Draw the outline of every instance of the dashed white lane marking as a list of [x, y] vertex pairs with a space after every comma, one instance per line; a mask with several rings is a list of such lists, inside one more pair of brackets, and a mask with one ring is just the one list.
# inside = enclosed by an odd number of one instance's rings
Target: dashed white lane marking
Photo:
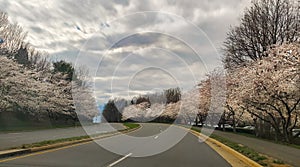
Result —
[[157, 139], [158, 137], [159, 136], [155, 136], [154, 139]]
[[131, 153], [128, 154], [116, 161], [110, 164], [108, 167], [110, 167], [114, 166], [127, 158], [133, 154]]

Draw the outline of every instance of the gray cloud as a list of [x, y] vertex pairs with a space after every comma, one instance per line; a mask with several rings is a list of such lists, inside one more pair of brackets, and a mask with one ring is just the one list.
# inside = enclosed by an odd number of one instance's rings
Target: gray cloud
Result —
[[[32, 0], [28, 1], [10, 0], [0, 0], [0, 9], [7, 12], [12, 22], [18, 22], [28, 33], [27, 40], [38, 49], [49, 52], [52, 60], [64, 59], [80, 66], [86, 66], [92, 74], [96, 74], [96, 93], [103, 101], [111, 96], [132, 94], [144, 92], [150, 88], [158, 87], [162, 88], [176, 86], [173, 79], [161, 71], [153, 70], [142, 70], [148, 67], [157, 67], [165, 70], [180, 82], [185, 90], [189, 89], [209, 71], [221, 64], [220, 54], [215, 49], [220, 49], [229, 27], [238, 23], [239, 18], [245, 7], [249, 5], [250, 0], [233, 0], [229, 1], [219, 0], [186, 1], [172, 0], [162, 1], [140, 0], [51, 0]], [[115, 75], [113, 82], [114, 92], [110, 92], [112, 74]], [[128, 89], [129, 82], [135, 85]], [[160, 11], [166, 14], [158, 13], [152, 11]]]

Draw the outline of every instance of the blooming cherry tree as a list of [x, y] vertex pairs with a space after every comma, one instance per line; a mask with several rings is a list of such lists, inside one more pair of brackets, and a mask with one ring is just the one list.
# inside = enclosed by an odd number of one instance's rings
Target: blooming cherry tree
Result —
[[297, 125], [299, 125], [299, 110], [300, 96], [299, 81], [300, 55], [299, 50], [300, 46], [298, 42], [293, 44], [287, 44], [272, 47], [267, 53], [269, 56], [258, 61], [250, 64], [246, 67], [240, 68], [231, 74], [232, 82], [231, 103], [242, 108], [252, 115], [265, 122], [270, 124], [273, 128], [277, 138], [282, 137], [285, 141], [290, 142], [292, 139], [292, 130]]

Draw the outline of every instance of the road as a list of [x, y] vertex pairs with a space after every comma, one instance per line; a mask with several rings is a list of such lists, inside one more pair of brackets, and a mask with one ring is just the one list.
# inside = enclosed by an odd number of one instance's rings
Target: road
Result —
[[94, 134], [110, 132], [123, 129], [126, 128], [121, 124], [113, 124], [107, 125], [109, 124], [102, 123], [102, 124], [86, 126], [84, 130], [82, 127], [80, 127], [60, 128], [44, 130], [30, 131], [26, 132], [4, 133], [0, 133], [0, 150], [2, 150], [14, 147], [20, 146], [23, 144], [29, 144], [42, 141], [49, 140], [53, 140], [57, 139], [74, 137], [79, 136], [83, 136], [89, 134]]
[[[142, 124], [142, 128], [133, 132], [128, 135], [120, 135], [91, 142], [74, 146], [23, 156], [0, 163], [0, 166], [19, 167], [27, 166], [52, 167], [68, 167], [66, 166], [79, 167], [83, 166], [96, 167], [106, 166], [127, 167], [151, 167], [155, 166], [172, 167], [187, 167], [191, 166], [220, 167], [225, 167], [230, 166], [223, 158], [207, 145], [203, 142], [199, 142], [199, 138], [189, 133], [178, 143], [173, 146], [169, 149], [163, 152], [144, 157], [138, 157], [148, 152], [149, 154], [154, 153], [159, 148], [163, 148], [162, 142], [167, 145], [175, 138], [177, 134], [187, 130], [177, 127], [170, 131], [165, 137], [163, 133], [167, 131], [168, 125], [156, 124]], [[119, 155], [106, 150], [97, 144], [104, 144], [109, 148], [116, 149], [124, 155]], [[131, 138], [136, 138], [133, 140], [127, 140]], [[169, 140], [166, 142], [167, 136]], [[135, 139], [139, 139], [136, 142]]]

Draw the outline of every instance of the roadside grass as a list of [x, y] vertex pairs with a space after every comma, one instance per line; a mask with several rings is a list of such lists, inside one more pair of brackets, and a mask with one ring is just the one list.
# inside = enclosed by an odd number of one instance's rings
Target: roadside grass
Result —
[[[290, 165], [285, 164], [283, 161], [275, 159], [271, 157], [261, 154], [250, 148], [241, 144], [233, 142], [229, 140], [219, 136], [213, 134], [209, 136], [209, 137], [214, 139], [226, 145], [242, 154], [256, 162], [263, 166], [270, 167], [287, 167]], [[191, 129], [197, 132], [200, 132], [201, 134], [201, 129], [192, 127]]]
[[123, 125], [130, 129], [137, 128], [141, 125], [134, 123], [123, 123]]
[[216, 135], [212, 134], [210, 137], [224, 144], [241, 153], [251, 159], [260, 164], [264, 166], [267, 166], [264, 161], [265, 160], [268, 158], [258, 153], [254, 150], [248, 147], [231, 141]]
[[[111, 133], [112, 132], [108, 132], [106, 133], [96, 134], [89, 136], [90, 135], [81, 136], [66, 138], [52, 140], [48, 140], [34, 143], [28, 144], [23, 144], [22, 146], [10, 148], [13, 149], [26, 149], [40, 147], [50, 145], [61, 143], [74, 141], [78, 141], [86, 139], [90, 139], [92, 137], [96, 137], [100, 135], [103, 135]], [[122, 130], [118, 130], [119, 132], [123, 132], [128, 130], [137, 128], [141, 125], [138, 124], [130, 123], [124, 123], [122, 124], [128, 128]]]
[[284, 164], [284, 162], [280, 160], [273, 160], [273, 163], [278, 164]]

